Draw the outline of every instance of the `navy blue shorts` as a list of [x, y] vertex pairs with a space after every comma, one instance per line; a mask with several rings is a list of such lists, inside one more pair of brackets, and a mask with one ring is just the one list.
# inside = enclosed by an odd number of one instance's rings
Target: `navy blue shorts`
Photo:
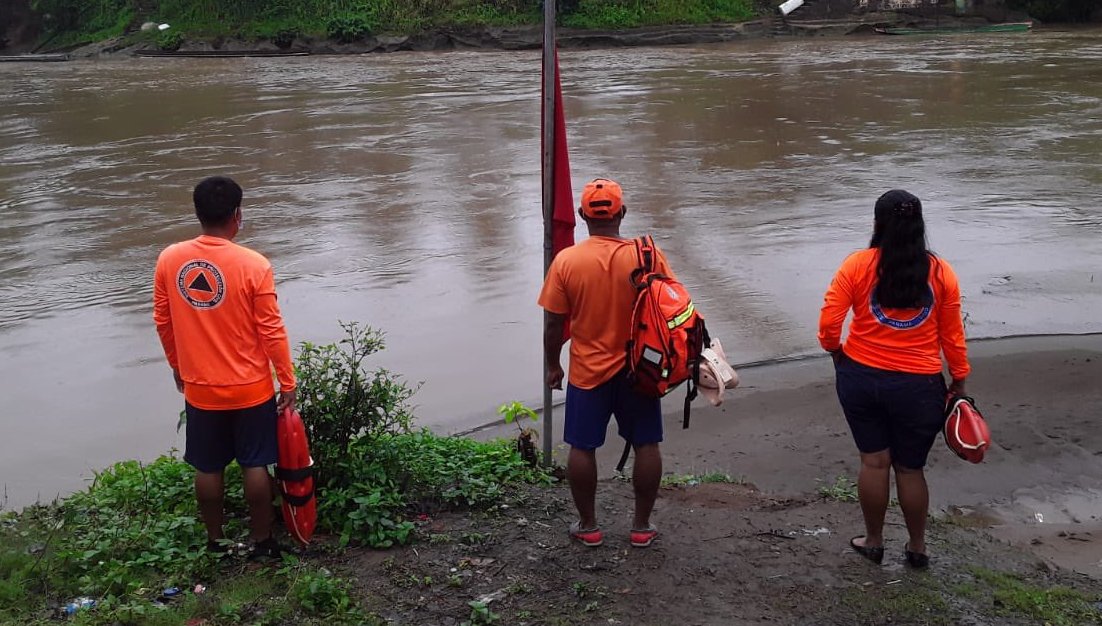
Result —
[[201, 473], [220, 473], [234, 458], [243, 467], [259, 467], [276, 463], [278, 456], [277, 427], [277, 404], [274, 396], [266, 402], [249, 408], [230, 410], [204, 410], [185, 403], [186, 421], [186, 439], [184, 460]]
[[586, 450], [594, 450], [604, 445], [609, 419], [615, 414], [619, 435], [634, 446], [658, 443], [663, 440], [663, 426], [660, 400], [637, 392], [631, 387], [625, 370], [596, 388], [584, 389], [568, 384], [566, 398], [566, 413], [564, 429], [564, 440], [573, 447]]
[[872, 453], [889, 450], [893, 464], [910, 469], [920, 469], [925, 466], [929, 452], [945, 421], [945, 408], [947, 388], [942, 374], [915, 374], [878, 369], [858, 363], [843, 355], [836, 364], [836, 384], [838, 396], [857, 447], [863, 453]]

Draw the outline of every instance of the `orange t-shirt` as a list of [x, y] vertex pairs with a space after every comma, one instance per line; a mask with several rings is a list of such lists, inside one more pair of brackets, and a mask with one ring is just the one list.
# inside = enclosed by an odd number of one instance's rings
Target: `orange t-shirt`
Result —
[[167, 360], [183, 379], [185, 399], [195, 407], [210, 410], [227, 410], [255, 406], [271, 398], [274, 392], [271, 369], [273, 363], [281, 390], [290, 391], [296, 386], [287, 335], [278, 306], [271, 265], [263, 255], [225, 239], [205, 235], [170, 246], [159, 255], [154, 280], [154, 319]]
[[841, 265], [825, 295], [819, 323], [819, 341], [824, 349], [831, 351], [841, 347], [841, 328], [851, 308], [854, 314], [844, 348], [845, 354], [857, 362], [880, 369], [922, 374], [941, 373], [943, 352], [953, 379], [963, 379], [970, 373], [961, 310], [961, 298], [958, 280], [949, 263], [931, 255], [929, 284], [933, 294], [933, 305], [919, 309], [900, 309], [882, 308], [873, 299], [877, 278], [878, 249], [871, 248], [852, 253]]
[[[607, 381], [625, 367], [627, 342], [630, 338], [631, 315], [637, 292], [630, 279], [631, 272], [640, 266], [633, 240], [591, 236], [587, 240], [558, 252], [549, 269], [537, 303], [551, 313], [569, 316], [571, 334], [569, 383], [583, 389], [591, 389]], [[674, 277], [663, 254], [656, 248], [654, 270]]]

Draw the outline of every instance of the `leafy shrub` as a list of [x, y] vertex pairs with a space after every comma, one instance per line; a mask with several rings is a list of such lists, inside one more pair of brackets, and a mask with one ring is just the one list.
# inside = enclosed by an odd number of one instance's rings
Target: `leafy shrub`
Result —
[[49, 31], [55, 33], [68, 31], [80, 34], [75, 39], [79, 41], [90, 41], [95, 36], [106, 38], [121, 34], [134, 15], [130, 0], [32, 0], [31, 7], [36, 13], [45, 17], [44, 24]]
[[345, 580], [333, 576], [325, 571], [307, 572], [298, 579], [292, 589], [293, 596], [298, 603], [307, 613], [322, 617], [351, 616], [356, 613], [356, 606], [349, 593], [349, 584]]
[[352, 43], [363, 39], [372, 33], [372, 25], [366, 15], [346, 13], [333, 16], [327, 24], [327, 32], [329, 37], [343, 43]]
[[630, 28], [641, 24], [641, 3], [636, 0], [579, 0], [577, 7], [563, 22], [568, 26], [582, 28], [609, 29]]
[[280, 48], [287, 48], [291, 46], [297, 37], [303, 35], [302, 28], [297, 22], [289, 19], [275, 19], [258, 23], [250, 29], [249, 34], [252, 38], [270, 41]]
[[620, 29], [662, 24], [685, 24], [719, 22], [734, 22], [749, 19], [755, 14], [753, 0], [578, 0], [571, 9], [563, 11], [562, 23], [570, 27], [596, 29]]
[[162, 32], [157, 36], [156, 41], [158, 48], [165, 51], [175, 51], [180, 48], [184, 41], [184, 37], [183, 33], [177, 30], [170, 29]]
[[296, 364], [299, 410], [306, 426], [316, 470], [317, 483], [324, 486], [340, 486], [349, 484], [349, 472], [355, 469], [341, 466], [344, 461], [351, 460], [358, 463], [363, 455], [350, 455], [350, 445], [365, 438], [369, 441], [382, 435], [407, 431], [413, 416], [407, 402], [416, 391], [384, 369], [369, 371], [364, 364], [367, 357], [385, 348], [382, 332], [353, 322], [340, 324], [346, 335], [338, 344], [318, 345], [307, 342], [301, 344]]

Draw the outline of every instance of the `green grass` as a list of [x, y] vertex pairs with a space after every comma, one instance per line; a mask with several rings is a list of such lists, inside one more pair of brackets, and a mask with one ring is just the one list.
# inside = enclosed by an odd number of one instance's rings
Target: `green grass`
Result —
[[891, 586], [851, 588], [842, 593], [840, 601], [842, 606], [853, 618], [853, 624], [879, 624], [894, 623], [927, 626], [951, 626], [960, 623], [948, 604], [932, 583], [907, 579], [904, 583]]
[[991, 595], [995, 612], [1000, 615], [1027, 617], [1052, 626], [1080, 626], [1090, 624], [1102, 624], [1102, 613], [1093, 605], [1102, 597], [1090, 596], [1077, 590], [1063, 587], [1042, 588], [1014, 575], [978, 567], [970, 567], [970, 571], [979, 585]]

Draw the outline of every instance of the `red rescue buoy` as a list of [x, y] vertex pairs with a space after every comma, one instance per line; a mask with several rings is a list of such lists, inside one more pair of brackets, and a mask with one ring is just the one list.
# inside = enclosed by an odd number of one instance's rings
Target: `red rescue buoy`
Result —
[[964, 396], [951, 396], [948, 400], [946, 410], [946, 420], [943, 431], [945, 440], [949, 448], [959, 457], [972, 463], [982, 463], [986, 450], [990, 447], [991, 437], [987, 424], [975, 406], [972, 398]]

